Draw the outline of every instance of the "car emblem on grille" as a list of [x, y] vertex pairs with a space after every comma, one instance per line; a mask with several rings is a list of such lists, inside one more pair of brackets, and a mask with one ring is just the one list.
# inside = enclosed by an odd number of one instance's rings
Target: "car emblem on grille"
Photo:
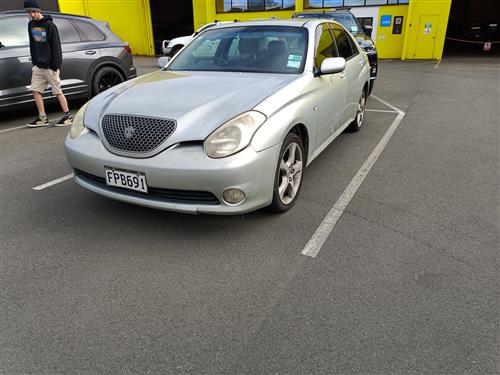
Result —
[[133, 126], [129, 126], [125, 128], [124, 131], [125, 138], [130, 139], [133, 135], [136, 129]]

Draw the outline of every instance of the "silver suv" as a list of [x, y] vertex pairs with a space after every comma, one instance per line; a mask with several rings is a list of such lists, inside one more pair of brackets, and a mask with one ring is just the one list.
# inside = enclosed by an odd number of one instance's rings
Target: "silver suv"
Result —
[[[117, 84], [137, 76], [136, 68], [134, 67], [130, 47], [111, 31], [107, 23], [86, 17], [61, 13], [43, 12], [51, 16], [58, 29], [62, 46], [63, 56], [63, 65], [61, 71], [61, 84], [65, 95], [70, 99], [85, 97], [89, 98]], [[29, 19], [24, 11], [7, 11], [0, 14], [0, 110], [16, 105], [32, 102], [33, 98], [30, 88], [32, 66], [29, 47], [28, 26]], [[49, 89], [44, 92], [44, 99], [54, 99]]]

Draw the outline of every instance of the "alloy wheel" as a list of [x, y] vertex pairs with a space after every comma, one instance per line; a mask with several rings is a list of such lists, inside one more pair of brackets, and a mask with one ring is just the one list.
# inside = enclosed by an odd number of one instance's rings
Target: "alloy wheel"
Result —
[[298, 192], [300, 187], [302, 177], [303, 165], [303, 157], [301, 148], [298, 144], [293, 142], [288, 147], [284, 153], [280, 162], [279, 183], [278, 191], [281, 202], [286, 205], [290, 204], [294, 199]]

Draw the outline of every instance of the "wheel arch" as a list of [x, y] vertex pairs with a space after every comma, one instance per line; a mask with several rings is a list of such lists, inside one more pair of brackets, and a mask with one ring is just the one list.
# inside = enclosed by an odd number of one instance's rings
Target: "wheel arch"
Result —
[[304, 149], [305, 165], [307, 165], [307, 162], [309, 158], [309, 148], [310, 150], [309, 143], [310, 139], [309, 137], [309, 133], [306, 126], [305, 125], [301, 123], [296, 123], [298, 124], [293, 125], [287, 134], [289, 133], [293, 133], [297, 134], [302, 141]]
[[118, 59], [114, 59], [110, 57], [103, 57], [103, 58], [96, 60], [91, 66], [89, 70], [87, 75], [87, 79], [89, 90], [88, 94], [90, 98], [94, 96], [93, 87], [93, 80], [98, 70], [105, 67], [111, 67], [117, 69], [122, 76], [125, 82], [128, 78], [125, 71], [125, 68], [123, 67]]

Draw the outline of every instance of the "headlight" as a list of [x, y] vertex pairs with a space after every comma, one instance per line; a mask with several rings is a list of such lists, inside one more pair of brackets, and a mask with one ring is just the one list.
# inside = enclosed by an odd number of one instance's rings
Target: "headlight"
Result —
[[255, 132], [266, 120], [266, 116], [259, 112], [253, 111], [249, 111], [238, 116], [224, 124], [215, 131], [205, 140], [204, 145], [205, 151], [208, 156], [212, 158], [221, 158], [229, 156], [242, 150], [248, 146]]
[[75, 116], [72, 123], [69, 134], [71, 139], [75, 139], [81, 135], [84, 131], [88, 131], [84, 124], [84, 116], [87, 108], [90, 102], [89, 100], [84, 106], [82, 106]]

